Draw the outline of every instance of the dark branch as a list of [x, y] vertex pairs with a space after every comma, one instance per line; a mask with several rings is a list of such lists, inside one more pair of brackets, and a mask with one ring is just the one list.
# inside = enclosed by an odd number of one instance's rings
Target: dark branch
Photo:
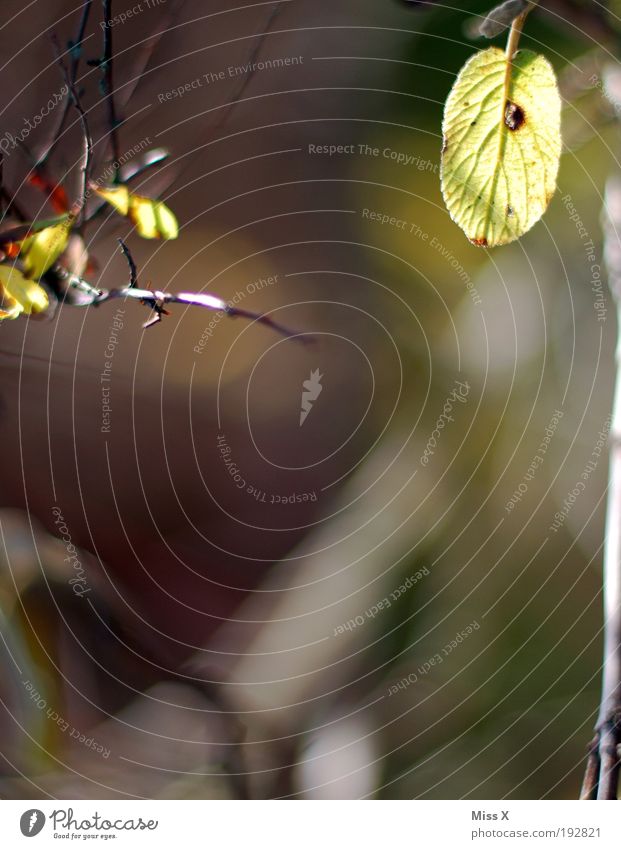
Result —
[[[161, 320], [162, 315], [167, 314], [163, 305], [175, 303], [205, 308], [217, 312], [221, 312], [230, 317], [242, 317], [263, 324], [285, 337], [304, 344], [308, 343], [310, 339], [300, 336], [297, 332], [278, 323], [266, 315], [229, 306], [225, 301], [218, 297], [209, 293], [196, 293], [184, 292], [175, 294], [156, 290], [155, 291], [128, 286], [102, 292], [99, 296], [93, 299], [93, 304], [98, 305], [113, 299], [126, 298], [138, 300], [156, 312], [156, 316], [145, 324], [144, 328], [149, 327]], [[68, 284], [73, 285], [70, 279]]]
[[57, 56], [57, 60], [63, 74], [72, 101], [79, 115], [82, 129], [84, 144], [84, 149], [82, 171], [82, 190], [81, 197], [78, 203], [78, 212], [77, 229], [83, 228], [84, 216], [88, 192], [93, 151], [93, 144], [87, 117], [80, 100], [75, 83], [72, 79], [63, 60], [57, 37], [53, 35], [52, 40]]
[[118, 134], [119, 121], [116, 112], [114, 97], [113, 57], [112, 34], [112, 28], [108, 23], [112, 18], [112, 0], [103, 0], [103, 39], [104, 43], [103, 56], [100, 65], [102, 73], [103, 94], [106, 99], [112, 156], [112, 161], [114, 165], [114, 172], [113, 181], [116, 185], [119, 181], [119, 166], [120, 150]]
[[596, 800], [597, 798], [600, 767], [599, 750], [599, 740], [597, 736], [589, 747], [589, 752], [586, 769], [580, 794], [580, 800]]
[[275, 321], [267, 315], [240, 309], [230, 305], [222, 299], [210, 293], [194, 293], [190, 292], [174, 293], [138, 288], [136, 266], [130, 251], [120, 239], [121, 248], [130, 268], [130, 280], [128, 286], [103, 290], [98, 289], [77, 275], [58, 269], [58, 273], [68, 286], [74, 288], [91, 297], [91, 301], [75, 306], [98, 306], [113, 299], [126, 298], [137, 300], [149, 307], [155, 312], [155, 316], [144, 325], [145, 328], [161, 321], [162, 316], [168, 314], [163, 305], [175, 303], [208, 309], [233, 318], [238, 317], [254, 321], [268, 327], [284, 337], [306, 345], [313, 339], [301, 335], [295, 331]]
[[225, 123], [231, 112], [240, 100], [254, 78], [256, 74], [256, 70], [252, 70], [255, 65], [266, 38], [275, 21], [282, 11], [284, 7], [283, 3], [277, 2], [270, 12], [262, 33], [250, 55], [250, 59], [248, 65], [251, 69], [245, 77], [243, 77], [228, 106], [221, 114], [219, 119], [214, 126], [214, 130], [218, 129]]
[[118, 239], [122, 251], [128, 263], [130, 274], [129, 288], [137, 288], [137, 268], [131, 252], [125, 242], [120, 238]]
[[[75, 86], [77, 82], [77, 75], [82, 55], [82, 46], [93, 0], [85, 0], [82, 10], [82, 13], [77, 32], [75, 37], [70, 43], [71, 58], [69, 72], [72, 83]], [[51, 141], [46, 149], [40, 156], [37, 164], [39, 167], [43, 166], [50, 156], [61, 137], [70, 108], [72, 104], [72, 99], [69, 92], [62, 111], [56, 128], [52, 135]]]

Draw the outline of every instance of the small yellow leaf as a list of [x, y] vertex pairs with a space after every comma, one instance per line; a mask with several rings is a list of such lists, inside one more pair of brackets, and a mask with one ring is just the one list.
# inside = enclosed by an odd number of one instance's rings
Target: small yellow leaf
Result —
[[132, 193], [124, 186], [108, 188], [96, 188], [96, 193], [109, 203], [121, 214], [129, 218], [135, 226], [138, 234], [144, 238], [153, 239], [157, 238], [170, 239], [178, 238], [178, 222], [171, 210], [161, 201], [152, 199]]
[[129, 209], [129, 198], [130, 194], [128, 189], [124, 186], [109, 188], [100, 188], [95, 186], [96, 193], [110, 204], [123, 216], [127, 216]]
[[26, 277], [37, 280], [53, 265], [66, 248], [73, 223], [75, 219], [73, 215], [68, 215], [61, 223], [48, 227], [33, 235], [28, 237], [21, 243], [20, 254], [23, 264]]
[[179, 231], [177, 219], [170, 209], [162, 202], [160, 201], [155, 204], [155, 210], [158, 230], [161, 238], [168, 239], [176, 239]]
[[0, 309], [0, 319], [9, 318], [16, 318], [22, 313], [29, 314], [45, 311], [49, 305], [48, 297], [44, 289], [37, 283], [27, 278], [13, 265], [0, 265], [0, 294], [2, 298], [2, 305]]
[[471, 57], [459, 74], [446, 103], [443, 125], [442, 193], [450, 215], [474, 244], [491, 247], [511, 242], [527, 232], [543, 215], [555, 190], [561, 150], [560, 119], [561, 103], [553, 69], [544, 57], [527, 50], [518, 51], [510, 63], [502, 50], [490, 48]]
[[149, 199], [134, 195], [130, 197], [129, 219], [135, 224], [137, 231], [143, 238], [152, 239], [157, 238], [159, 234], [157, 223], [157, 217], [155, 211], [155, 202]]

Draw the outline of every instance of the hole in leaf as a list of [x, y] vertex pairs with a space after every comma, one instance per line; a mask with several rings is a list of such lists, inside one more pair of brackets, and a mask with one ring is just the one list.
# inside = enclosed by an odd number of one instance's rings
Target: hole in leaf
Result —
[[522, 127], [526, 119], [524, 111], [520, 106], [508, 100], [507, 101], [505, 107], [505, 118], [504, 116], [505, 125], [512, 131], [517, 131]]

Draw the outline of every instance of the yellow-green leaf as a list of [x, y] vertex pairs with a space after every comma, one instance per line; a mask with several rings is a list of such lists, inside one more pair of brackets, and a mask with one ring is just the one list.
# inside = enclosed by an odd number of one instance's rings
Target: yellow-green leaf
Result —
[[157, 238], [159, 234], [155, 209], [155, 202], [149, 199], [133, 195], [130, 200], [129, 211], [129, 219], [135, 224], [137, 231], [143, 238], [152, 239]]
[[0, 295], [1, 299], [0, 314], [0, 319], [11, 318], [17, 318], [22, 312], [27, 314], [41, 312], [47, 309], [49, 305], [48, 297], [44, 289], [38, 283], [26, 278], [14, 265], [0, 265]]
[[122, 216], [127, 216], [129, 209], [129, 201], [130, 193], [126, 186], [122, 186], [110, 188], [100, 188], [95, 185], [96, 193], [116, 209]]
[[543, 215], [555, 190], [561, 149], [560, 120], [561, 103], [553, 69], [544, 57], [527, 50], [518, 51], [510, 64], [503, 52], [496, 47], [474, 54], [461, 71], [446, 102], [443, 125], [442, 192], [450, 215], [475, 245], [496, 246], [513, 241], [529, 230]]
[[169, 208], [163, 202], [159, 201], [154, 204], [154, 206], [157, 222], [157, 226], [160, 238], [169, 239], [176, 239], [178, 235], [178, 223], [176, 217]]
[[44, 229], [34, 235], [28, 237], [21, 243], [20, 256], [22, 260], [26, 278], [38, 280], [53, 265], [66, 248], [69, 239], [71, 228], [75, 219], [73, 215], [67, 215], [62, 222]]
[[163, 202], [132, 193], [124, 186], [108, 188], [96, 188], [97, 193], [121, 214], [129, 218], [134, 224], [139, 235], [145, 238], [152, 239], [156, 238], [171, 239], [177, 238], [178, 232], [178, 223], [174, 214]]

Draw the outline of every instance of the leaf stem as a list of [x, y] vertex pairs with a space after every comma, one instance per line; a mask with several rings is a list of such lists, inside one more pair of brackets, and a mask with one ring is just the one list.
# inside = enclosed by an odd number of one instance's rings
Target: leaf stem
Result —
[[505, 54], [508, 62], [511, 62], [517, 51], [524, 24], [527, 17], [534, 8], [538, 4], [539, 0], [531, 0], [525, 10], [513, 20], [508, 37]]

